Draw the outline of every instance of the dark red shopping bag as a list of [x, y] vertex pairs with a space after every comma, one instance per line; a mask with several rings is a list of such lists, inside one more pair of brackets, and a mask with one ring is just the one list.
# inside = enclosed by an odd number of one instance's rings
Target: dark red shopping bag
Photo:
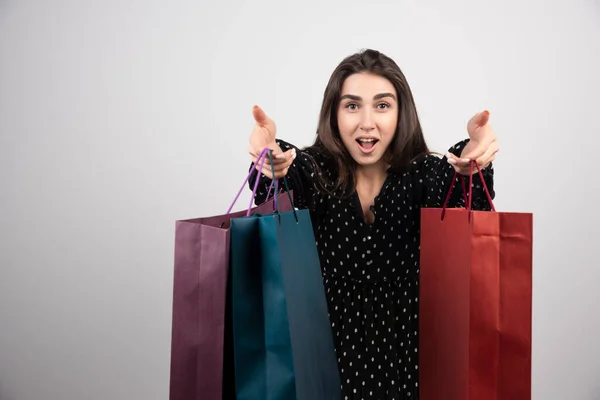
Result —
[[[273, 213], [276, 207], [274, 200], [279, 202], [280, 211], [290, 211], [292, 207], [290, 196], [284, 193], [252, 209], [252, 204], [257, 188], [256, 184], [248, 210], [234, 213], [229, 213], [249, 180], [249, 176], [226, 214], [212, 217], [176, 221], [171, 355], [170, 386], [170, 400], [220, 400], [226, 398], [235, 398], [235, 389], [233, 371], [232, 335], [230, 323], [226, 318], [227, 288], [230, 253], [230, 220], [248, 215]], [[268, 152], [264, 151], [257, 163], [264, 160]]]
[[533, 216], [529, 213], [509, 213], [495, 212], [491, 198], [483, 182], [493, 212], [472, 211], [469, 196], [466, 209], [446, 209], [448, 199], [442, 208], [423, 208], [421, 213], [420, 312], [419, 350], [420, 400], [531, 400], [532, 267], [532, 234]]

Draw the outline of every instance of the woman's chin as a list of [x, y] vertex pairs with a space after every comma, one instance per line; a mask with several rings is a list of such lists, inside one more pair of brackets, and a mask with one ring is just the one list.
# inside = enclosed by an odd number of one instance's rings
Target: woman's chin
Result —
[[363, 167], [369, 167], [377, 165], [385, 162], [383, 157], [387, 146], [380, 146], [384, 143], [377, 143], [372, 148], [362, 149], [361, 146], [354, 146], [350, 148], [347, 147], [352, 158], [357, 165]]
[[367, 155], [361, 154], [352, 154], [352, 156], [357, 165], [365, 167], [372, 166], [376, 165], [382, 162], [382, 157], [378, 154], [372, 153]]

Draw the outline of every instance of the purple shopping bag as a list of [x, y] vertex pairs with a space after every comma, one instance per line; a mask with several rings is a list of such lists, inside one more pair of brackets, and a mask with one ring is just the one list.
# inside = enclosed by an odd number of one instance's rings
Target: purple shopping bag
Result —
[[[267, 214], [274, 212], [278, 201], [281, 212], [293, 210], [290, 198], [285, 194], [278, 194], [277, 180], [275, 182], [275, 197], [257, 207], [252, 207], [257, 188], [256, 183], [250, 204], [247, 210], [234, 213], [230, 212], [255, 169], [253, 168], [226, 214], [212, 217], [182, 220], [176, 221], [174, 274], [170, 384], [170, 400], [220, 400], [234, 395], [233, 372], [233, 360], [227, 368], [224, 361], [226, 352], [231, 353], [227, 358], [232, 358], [231, 349], [227, 349], [226, 339], [226, 326], [229, 325], [226, 320], [227, 289], [230, 243], [230, 219], [252, 215], [256, 213]], [[263, 166], [267, 151], [265, 149], [257, 161]]]

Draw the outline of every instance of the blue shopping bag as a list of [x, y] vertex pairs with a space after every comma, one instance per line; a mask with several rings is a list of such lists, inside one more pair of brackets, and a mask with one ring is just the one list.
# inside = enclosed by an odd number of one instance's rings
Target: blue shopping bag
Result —
[[[231, 219], [231, 261], [234, 354], [236, 383], [236, 397], [240, 400], [298, 400], [339, 399], [341, 395], [339, 374], [317, 248], [309, 212], [305, 210], [293, 210], [266, 215], [257, 215]], [[290, 194], [284, 177], [285, 189]]]

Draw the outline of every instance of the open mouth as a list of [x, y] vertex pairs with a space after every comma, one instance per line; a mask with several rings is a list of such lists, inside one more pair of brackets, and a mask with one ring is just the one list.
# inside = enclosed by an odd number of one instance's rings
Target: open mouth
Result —
[[365, 153], [370, 153], [374, 149], [376, 145], [379, 140], [374, 138], [358, 138], [356, 140], [361, 151]]

